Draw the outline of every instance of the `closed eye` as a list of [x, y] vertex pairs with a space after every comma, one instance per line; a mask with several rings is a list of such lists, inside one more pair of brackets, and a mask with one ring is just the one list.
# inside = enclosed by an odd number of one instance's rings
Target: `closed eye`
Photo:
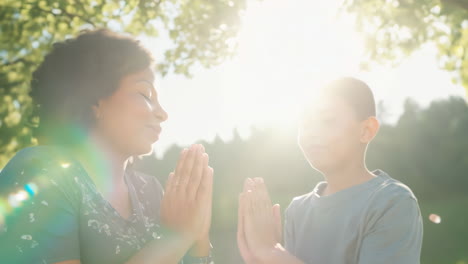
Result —
[[138, 93], [142, 96], [143, 96], [146, 101], [151, 104], [152, 102], [150, 98], [144, 94], [142, 93]]

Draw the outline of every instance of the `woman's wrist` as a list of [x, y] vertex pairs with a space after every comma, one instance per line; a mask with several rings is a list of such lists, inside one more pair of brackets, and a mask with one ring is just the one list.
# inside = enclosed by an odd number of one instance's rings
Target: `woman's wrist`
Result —
[[199, 240], [195, 241], [192, 247], [189, 252], [189, 255], [193, 257], [203, 257], [210, 256], [211, 252], [211, 245], [210, 240], [208, 236], [205, 237]]

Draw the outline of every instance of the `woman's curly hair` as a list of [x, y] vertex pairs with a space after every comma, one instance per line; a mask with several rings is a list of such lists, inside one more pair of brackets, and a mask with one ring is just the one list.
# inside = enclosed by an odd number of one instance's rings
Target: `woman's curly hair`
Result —
[[33, 100], [36, 114], [39, 118], [39, 124], [35, 133], [41, 143], [71, 143], [73, 130], [77, 128], [87, 131], [93, 124], [95, 120], [91, 107], [100, 100], [109, 96], [119, 87], [119, 83], [124, 76], [141, 71], [152, 65], [153, 59], [149, 51], [142, 47], [138, 41], [130, 37], [124, 36], [105, 29], [90, 31], [84, 31], [75, 38], [56, 43], [32, 76], [30, 96]]

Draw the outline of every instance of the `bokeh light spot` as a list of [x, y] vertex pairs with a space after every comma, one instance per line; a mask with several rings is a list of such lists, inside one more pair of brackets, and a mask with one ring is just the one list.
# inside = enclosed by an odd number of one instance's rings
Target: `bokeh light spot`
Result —
[[441, 223], [441, 217], [439, 215], [435, 214], [430, 214], [429, 216], [429, 220], [434, 223], [437, 224]]

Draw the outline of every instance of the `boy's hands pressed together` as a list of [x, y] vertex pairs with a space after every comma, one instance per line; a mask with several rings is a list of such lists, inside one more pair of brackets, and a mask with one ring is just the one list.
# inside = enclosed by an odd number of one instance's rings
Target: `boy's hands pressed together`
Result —
[[247, 264], [259, 264], [292, 263], [290, 264], [302, 263], [290, 254], [281, 246], [282, 231], [280, 208], [277, 204], [273, 206], [266, 187], [262, 178], [256, 178], [253, 180], [248, 178], [245, 182], [243, 191], [239, 197], [238, 228], [237, 236], [239, 249], [242, 257]]
[[242, 195], [245, 203], [245, 207], [244, 225], [247, 243], [250, 248], [254, 248], [258, 251], [266, 251], [274, 247], [277, 243], [281, 243], [278, 236], [278, 226], [282, 224], [278, 223], [276, 218], [274, 217], [272, 204], [262, 179], [256, 177], [253, 182], [249, 182], [252, 188]]

